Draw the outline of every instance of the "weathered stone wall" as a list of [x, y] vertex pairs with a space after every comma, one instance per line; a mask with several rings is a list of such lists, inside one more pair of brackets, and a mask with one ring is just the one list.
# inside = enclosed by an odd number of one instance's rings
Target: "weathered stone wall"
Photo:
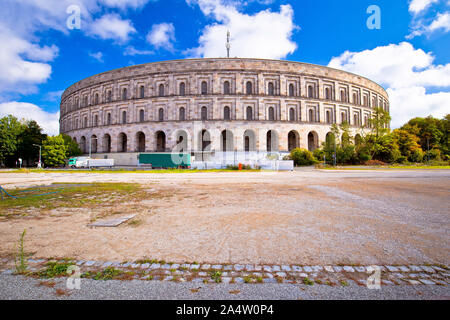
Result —
[[[119, 135], [125, 134], [127, 138], [126, 148], [128, 152], [157, 150], [156, 133], [161, 130], [166, 137], [165, 150], [172, 150], [181, 133], [187, 138], [188, 150], [201, 150], [200, 132], [207, 129], [213, 150], [222, 150], [222, 130], [230, 131], [227, 144], [232, 140], [230, 149], [246, 150], [245, 135], [250, 135], [249, 143], [261, 151], [267, 150], [267, 132], [273, 129], [272, 150], [288, 151], [290, 145], [313, 149], [324, 141], [332, 123], [340, 123], [343, 119], [351, 123], [353, 135], [361, 131], [377, 105], [389, 111], [388, 95], [383, 88], [364, 77], [338, 70], [315, 65], [287, 61], [252, 59], [190, 59], [152, 63], [113, 70], [84, 79], [69, 87], [62, 95], [61, 108], [60, 131], [68, 134], [79, 142], [86, 141], [84, 151], [89, 152], [88, 144], [91, 137], [97, 138], [97, 152], [122, 152]], [[145, 136], [145, 143], [139, 151], [138, 132]], [[107, 150], [105, 135], [111, 136], [111, 149]], [[201, 111], [205, 106], [208, 119], [201, 121]], [[230, 120], [225, 120], [224, 107], [230, 109]], [[224, 93], [224, 84], [227, 80], [230, 85], [230, 93]], [[180, 120], [180, 107], [185, 109], [185, 120]], [[251, 83], [252, 94], [247, 94], [247, 83]], [[180, 92], [180, 83], [185, 85], [185, 93]], [[206, 92], [202, 92], [202, 82], [206, 82]], [[164, 94], [160, 94], [161, 84], [164, 88]], [[296, 136], [288, 142], [288, 135]], [[315, 137], [308, 140], [309, 132]], [[160, 120], [160, 109], [164, 111]], [[252, 120], [247, 120], [250, 112]]]

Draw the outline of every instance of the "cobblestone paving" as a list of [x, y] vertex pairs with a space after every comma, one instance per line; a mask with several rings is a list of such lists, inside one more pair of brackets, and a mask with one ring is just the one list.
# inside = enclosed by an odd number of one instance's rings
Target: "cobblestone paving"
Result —
[[[209, 283], [277, 283], [324, 284], [332, 286], [347, 286], [355, 283], [362, 286], [366, 286], [369, 277], [375, 275], [377, 270], [379, 270], [381, 285], [436, 285], [447, 286], [450, 282], [450, 267], [441, 265], [358, 266], [354, 265], [332, 266], [276, 265], [209, 264], [189, 263], [173, 263], [161, 261], [146, 261], [128, 262], [71, 260], [68, 262], [80, 267], [81, 277], [89, 277], [105, 270], [120, 270], [122, 275], [116, 279], [129, 280], [137, 279], [146, 280], [175, 281], [182, 282], [187, 281]], [[45, 270], [47, 263], [51, 261], [63, 263], [67, 263], [67, 260], [29, 259], [28, 264], [28, 270], [34, 272]], [[0, 263], [0, 274], [14, 274], [14, 260], [2, 259]]]

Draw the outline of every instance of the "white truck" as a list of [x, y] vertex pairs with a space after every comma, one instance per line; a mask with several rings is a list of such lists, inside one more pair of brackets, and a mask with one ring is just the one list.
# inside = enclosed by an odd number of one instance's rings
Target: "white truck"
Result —
[[93, 159], [89, 158], [88, 160], [87, 158], [87, 166], [88, 168], [95, 167], [108, 167], [112, 168], [114, 165], [114, 159]]
[[69, 166], [73, 168], [81, 168], [100, 167], [113, 167], [114, 165], [114, 159], [93, 159], [89, 157], [85, 157], [81, 156], [83, 157], [79, 157], [71, 158], [69, 161]]

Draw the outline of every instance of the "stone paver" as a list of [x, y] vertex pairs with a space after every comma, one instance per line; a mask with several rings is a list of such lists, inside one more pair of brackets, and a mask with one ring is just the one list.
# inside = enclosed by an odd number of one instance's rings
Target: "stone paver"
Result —
[[287, 271], [287, 272], [291, 271], [291, 267], [287, 265], [282, 265], [281, 268], [283, 271]]
[[349, 266], [344, 266], [343, 269], [344, 271], [353, 273], [354, 271], [355, 273], [355, 269], [353, 267]]
[[296, 272], [302, 272], [303, 270], [301, 266], [298, 266], [294, 265], [293, 267], [292, 265], [292, 270]]
[[392, 266], [384, 266], [391, 272], [397, 272], [400, 270], [396, 267]]
[[308, 272], [313, 272], [313, 269], [309, 266], [303, 266], [303, 271]]

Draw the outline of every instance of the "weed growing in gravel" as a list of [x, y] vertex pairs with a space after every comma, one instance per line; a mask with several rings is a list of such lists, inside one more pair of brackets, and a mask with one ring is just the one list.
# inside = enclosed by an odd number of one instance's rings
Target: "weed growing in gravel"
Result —
[[25, 256], [24, 247], [24, 239], [26, 232], [26, 228], [22, 233], [19, 240], [18, 245], [18, 252], [15, 258], [15, 265], [16, 271], [18, 274], [22, 274], [26, 271], [27, 267], [27, 260]]
[[70, 266], [75, 264], [72, 262], [68, 262], [60, 263], [51, 261], [46, 263], [47, 268], [44, 270], [38, 272], [37, 275], [41, 278], [52, 278], [62, 276], [66, 276], [67, 274], [67, 270]]
[[211, 279], [215, 281], [216, 283], [220, 283], [222, 281], [221, 277], [222, 273], [219, 271], [215, 271], [211, 272]]
[[310, 285], [310, 286], [314, 285], [314, 281], [306, 277], [306, 278], [303, 279], [303, 283], [306, 285]]
[[92, 278], [95, 280], [110, 280], [122, 274], [123, 272], [123, 271], [116, 269], [112, 267], [108, 267], [100, 272], [96, 272], [98, 273]]
[[343, 280], [340, 281], [340, 282], [342, 286], [348, 286], [349, 285], [347, 281]]

